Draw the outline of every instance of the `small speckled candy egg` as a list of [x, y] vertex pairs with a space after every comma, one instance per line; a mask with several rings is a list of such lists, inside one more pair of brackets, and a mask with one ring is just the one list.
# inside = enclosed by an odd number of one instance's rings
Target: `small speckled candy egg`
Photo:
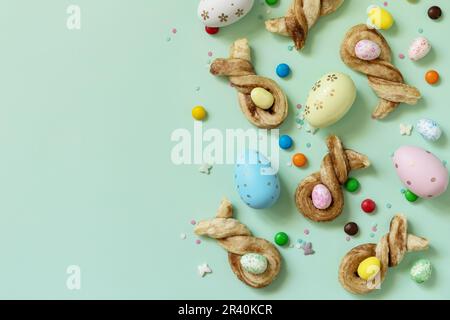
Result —
[[254, 274], [258, 275], [264, 273], [267, 269], [268, 264], [267, 259], [265, 256], [255, 253], [250, 253], [243, 255], [240, 260], [240, 263], [243, 269], [248, 272]]
[[408, 54], [409, 58], [413, 61], [417, 61], [423, 58], [430, 52], [431, 48], [431, 46], [427, 38], [423, 37], [418, 37], [412, 42], [409, 48]]
[[270, 161], [263, 155], [259, 152], [252, 150], [247, 150], [239, 156], [235, 168], [234, 176], [237, 190], [242, 200], [250, 207], [256, 209], [262, 209], [270, 207], [277, 201], [280, 195], [280, 186], [278, 176], [272, 167]]
[[249, 13], [253, 6], [255, 0], [236, 0], [232, 1], [216, 0], [200, 0], [200, 2], [197, 10], [199, 19], [203, 22], [205, 26], [210, 27], [224, 27], [234, 23], [238, 21], [242, 18]]
[[304, 116], [312, 128], [324, 128], [337, 122], [347, 113], [355, 101], [356, 95], [356, 88], [354, 82], [348, 75], [337, 72], [326, 74], [316, 82], [310, 91], [307, 100], [304, 110]]
[[416, 261], [412, 267], [410, 271], [410, 275], [412, 279], [418, 283], [422, 283], [430, 279], [430, 278], [432, 274], [432, 267], [431, 262], [427, 259], [421, 259], [417, 261]]
[[360, 59], [364, 60], [369, 61], [377, 59], [380, 55], [381, 54], [381, 50], [380, 46], [376, 43], [370, 40], [363, 39], [363, 40], [358, 41], [355, 47], [355, 55]]
[[418, 147], [410, 146], [402, 146], [394, 154], [393, 161], [397, 174], [404, 185], [415, 194], [423, 198], [433, 198], [438, 196], [445, 192], [447, 189], [449, 181], [449, 175], [447, 170], [441, 161], [434, 155], [430, 152]]
[[416, 129], [422, 136], [424, 138], [431, 141], [436, 141], [441, 137], [442, 133], [442, 131], [438, 123], [433, 120], [429, 119], [422, 119], [418, 121], [416, 125]]
[[313, 189], [311, 197], [312, 197], [312, 201], [314, 206], [318, 209], [323, 210], [327, 209], [331, 204], [332, 202], [332, 196], [329, 190], [325, 185], [321, 184], [317, 184]]

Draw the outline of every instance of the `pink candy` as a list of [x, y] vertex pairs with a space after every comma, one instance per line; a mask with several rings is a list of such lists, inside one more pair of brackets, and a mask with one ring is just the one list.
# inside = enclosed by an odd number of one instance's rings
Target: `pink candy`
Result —
[[380, 46], [376, 43], [370, 40], [361, 40], [356, 44], [355, 49], [355, 55], [360, 59], [368, 61], [377, 59], [380, 55], [381, 54], [381, 50]]
[[312, 195], [311, 194], [313, 204], [315, 208], [322, 210], [326, 209], [331, 205], [332, 201], [332, 196], [329, 190], [326, 186], [322, 184], [318, 184], [313, 188]]

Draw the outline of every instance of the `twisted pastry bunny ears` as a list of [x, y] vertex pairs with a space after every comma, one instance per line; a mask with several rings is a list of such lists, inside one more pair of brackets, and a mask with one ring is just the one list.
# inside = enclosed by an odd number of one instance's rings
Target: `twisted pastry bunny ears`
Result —
[[271, 32], [280, 34], [286, 36], [290, 36], [293, 40], [296, 47], [299, 50], [303, 48], [305, 44], [309, 31], [321, 16], [327, 15], [337, 10], [345, 0], [293, 0], [289, 9], [284, 17], [273, 19], [266, 21], [266, 29]]
[[[280, 271], [281, 263], [281, 257], [275, 246], [271, 243], [264, 239], [254, 237], [245, 225], [244, 225], [237, 220], [232, 218], [232, 206], [228, 199], [223, 199], [215, 218], [210, 220], [200, 221], [193, 231], [198, 235], [204, 235], [217, 240], [222, 247], [228, 252], [228, 257], [229, 263], [233, 271], [239, 279], [248, 285], [255, 288], [261, 288], [269, 285], [276, 277]], [[261, 274], [256, 274], [250, 273], [243, 269], [240, 262], [240, 258], [246, 253], [254, 253], [262, 255], [267, 259], [267, 268], [265, 272]]]
[[[241, 109], [244, 114], [251, 123], [260, 128], [269, 129], [275, 128], [281, 125], [288, 115], [288, 104], [287, 99], [284, 93], [275, 81], [267, 78], [255, 75], [254, 69], [251, 60], [251, 51], [247, 39], [238, 39], [231, 47], [229, 59], [217, 59], [211, 64], [210, 71], [213, 75], [220, 76], [228, 76], [232, 86], [237, 90]], [[252, 90], [257, 87], [266, 89], [273, 95], [274, 101], [273, 106], [266, 110], [257, 107], [253, 102], [250, 95]]]
[[[395, 66], [391, 64], [391, 50], [385, 39], [380, 33], [373, 29], [369, 29], [366, 25], [361, 24], [350, 29], [345, 36], [340, 52], [343, 62], [353, 69], [367, 75], [370, 85], [380, 99], [378, 105], [371, 116], [375, 119], [382, 119], [397, 108], [400, 103], [404, 103], [412, 105], [416, 104], [421, 97], [420, 92], [415, 88], [405, 84], [402, 74]], [[381, 54], [379, 58], [371, 61], [360, 60], [355, 54], [355, 46], [361, 40], [369, 40], [378, 44], [381, 49]]]
[[[295, 201], [298, 209], [305, 217], [318, 222], [330, 221], [339, 216], [342, 212], [344, 204], [344, 199], [341, 186], [347, 181], [349, 172], [356, 169], [366, 168], [370, 166], [370, 162], [366, 156], [352, 150], [345, 149], [337, 136], [333, 135], [327, 138], [327, 144], [329, 151], [324, 157], [321, 165], [320, 172], [314, 173], [303, 180], [298, 186], [295, 195]], [[326, 186], [332, 195], [332, 204], [326, 209], [322, 210], [315, 207], [312, 201], [312, 191], [317, 184], [322, 184]]]
[[[384, 281], [388, 268], [397, 266], [402, 260], [404, 256], [407, 252], [426, 250], [429, 244], [427, 239], [407, 233], [407, 219], [403, 214], [398, 214], [391, 220], [389, 233], [383, 236], [377, 244], [364, 244], [356, 247], [347, 253], [342, 260], [339, 269], [339, 280], [344, 288], [352, 293], [359, 294], [365, 294], [372, 291]], [[364, 280], [358, 277], [357, 270], [360, 263], [365, 259], [375, 256], [381, 261], [381, 267], [378, 276], [373, 279], [373, 283]]]

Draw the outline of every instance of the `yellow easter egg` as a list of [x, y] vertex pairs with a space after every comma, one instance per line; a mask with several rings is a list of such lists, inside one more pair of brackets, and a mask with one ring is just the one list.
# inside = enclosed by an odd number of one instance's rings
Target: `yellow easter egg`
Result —
[[386, 10], [378, 6], [372, 6], [368, 8], [368, 23], [367, 21], [368, 26], [374, 28], [379, 29], [386, 30], [392, 27], [394, 20], [391, 14]]
[[356, 95], [356, 86], [350, 77], [344, 73], [333, 72], [325, 75], [316, 82], [310, 91], [304, 109], [304, 117], [313, 128], [323, 128], [333, 124], [342, 118], [349, 110], [355, 101]]
[[359, 277], [365, 280], [369, 280], [376, 276], [380, 270], [381, 266], [380, 260], [378, 258], [374, 257], [369, 257], [362, 261], [359, 265], [357, 271]]
[[250, 95], [253, 102], [259, 108], [267, 110], [267, 109], [271, 108], [274, 102], [274, 97], [269, 91], [265, 89], [260, 87], [256, 87], [251, 91], [251, 95]]

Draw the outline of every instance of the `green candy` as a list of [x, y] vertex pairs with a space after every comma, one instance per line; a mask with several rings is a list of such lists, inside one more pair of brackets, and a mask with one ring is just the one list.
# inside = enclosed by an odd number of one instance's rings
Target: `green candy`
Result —
[[358, 190], [360, 186], [360, 184], [358, 180], [354, 178], [350, 177], [345, 183], [344, 186], [346, 190], [350, 192], [354, 192]]
[[432, 274], [432, 267], [431, 262], [427, 259], [421, 259], [417, 261], [416, 261], [412, 267], [410, 271], [410, 275], [413, 280], [418, 283], [422, 283], [430, 279], [430, 278]]
[[277, 0], [266, 0], [267, 5], [271, 5], [270, 6], [274, 5], [279, 1]]
[[404, 195], [405, 195], [405, 198], [410, 202], [415, 202], [418, 198], [418, 196], [411, 191], [409, 190], [407, 190]]
[[274, 240], [277, 245], [282, 246], [286, 245], [289, 241], [289, 239], [288, 235], [284, 232], [278, 232], [275, 236]]

